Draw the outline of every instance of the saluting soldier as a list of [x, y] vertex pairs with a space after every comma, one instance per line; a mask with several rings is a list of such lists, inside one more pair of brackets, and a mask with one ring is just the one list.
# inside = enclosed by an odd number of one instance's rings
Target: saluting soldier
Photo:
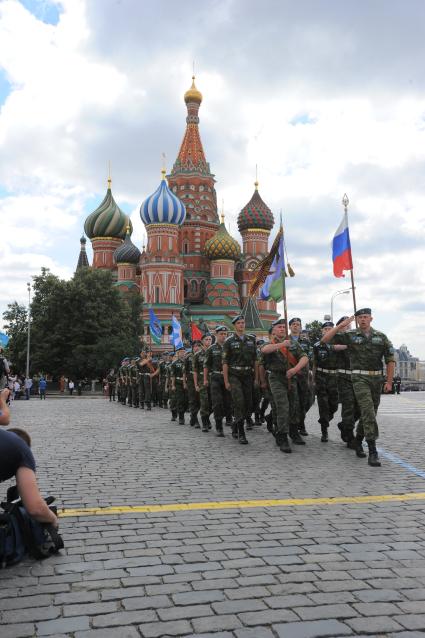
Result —
[[176, 354], [177, 356], [171, 365], [170, 374], [172, 390], [175, 396], [175, 404], [179, 419], [179, 424], [185, 424], [185, 420], [184, 416], [186, 403], [186, 389], [185, 364], [185, 360], [184, 362], [186, 352], [184, 346], [182, 346], [177, 349]]
[[[303, 437], [308, 435], [305, 426], [305, 417], [312, 404], [311, 395], [312, 397], [309, 380], [309, 366], [304, 366], [300, 372], [295, 378], [291, 386], [292, 399], [294, 412], [294, 417], [297, 421], [298, 430]], [[306, 355], [310, 358], [312, 356], [310, 340], [303, 335], [302, 326], [302, 320], [298, 317], [294, 317], [289, 320], [290, 336], [290, 340], [298, 343]]]
[[[297, 342], [287, 338], [284, 319], [278, 319], [272, 323], [271, 343], [265, 344], [262, 348], [261, 353], [264, 366], [269, 373], [269, 382], [276, 412], [276, 426], [275, 433], [276, 443], [282, 452], [291, 453], [291, 449], [288, 437], [290, 433], [290, 414], [289, 383], [308, 363], [308, 358]], [[299, 434], [294, 443], [298, 442]]]
[[200, 426], [198, 419], [198, 412], [200, 407], [199, 394], [195, 389], [194, 376], [194, 357], [201, 348], [201, 341], [195, 340], [192, 344], [192, 352], [187, 355], [185, 359], [185, 371], [187, 388], [190, 419], [190, 425], [198, 430]]
[[197, 353], [194, 356], [193, 362], [195, 390], [199, 393], [200, 409], [200, 413], [202, 425], [202, 432], [208, 432], [211, 426], [209, 417], [211, 413], [211, 403], [209, 389], [208, 385], [204, 385], [204, 375], [205, 355], [207, 348], [212, 344], [212, 338], [210, 334], [204, 334], [201, 339], [201, 347]]
[[350, 317], [329, 331], [321, 340], [326, 343], [334, 338], [335, 343], [346, 345], [350, 359], [351, 373], [354, 393], [360, 412], [360, 421], [357, 429], [356, 440], [357, 444], [356, 451], [357, 456], [365, 456], [362, 445], [363, 437], [365, 437], [369, 448], [368, 464], [376, 468], [381, 465], [376, 448], [376, 441], [379, 436], [379, 430], [376, 418], [381, 396], [382, 386], [384, 381], [383, 366], [383, 360], [385, 360], [387, 377], [384, 387], [384, 392], [391, 392], [395, 366], [394, 349], [388, 337], [383, 333], [373, 329], [371, 325], [373, 320], [371, 308], [362, 308], [355, 313], [358, 323], [358, 328], [344, 333], [340, 331], [353, 321], [355, 317]]
[[[354, 395], [351, 374], [349, 353], [347, 348], [337, 352], [338, 370], [337, 378], [339, 401], [341, 405], [341, 420], [338, 426], [341, 432], [341, 439], [346, 442], [348, 447], [356, 450], [356, 441], [354, 435], [355, 422], [359, 419], [360, 413]], [[344, 320], [348, 319], [348, 316], [342, 316], [335, 325], [339, 328], [339, 332], [346, 332], [351, 329], [351, 324], [341, 329], [341, 325]]]
[[224, 437], [223, 426], [223, 418], [226, 418], [226, 423], [232, 423], [231, 398], [229, 391], [225, 387], [224, 383], [222, 361], [223, 345], [228, 335], [227, 327], [222, 325], [216, 327], [215, 332], [216, 338], [216, 342], [208, 347], [205, 353], [204, 364], [204, 386], [210, 387], [212, 408], [214, 414], [217, 436]]
[[323, 342], [323, 336], [327, 334], [334, 326], [333, 322], [327, 321], [322, 324], [322, 340], [314, 343], [314, 362], [313, 371], [315, 382], [319, 414], [319, 422], [321, 426], [321, 442], [328, 442], [328, 430], [330, 422], [333, 418], [338, 409], [338, 365], [339, 363], [337, 353], [339, 346]]
[[[259, 383], [262, 391], [263, 399], [263, 403], [261, 409], [267, 425], [267, 430], [275, 436], [276, 416], [276, 408], [269, 384], [269, 372], [266, 370], [264, 358], [261, 348], [258, 354], [258, 361]], [[269, 339], [270, 339], [273, 331], [273, 327], [268, 328]], [[266, 415], [264, 414], [269, 404], [272, 410]]]
[[223, 347], [223, 371], [224, 383], [227, 390], [231, 391], [233, 403], [235, 421], [232, 427], [232, 436], [238, 439], [241, 444], [247, 444], [244, 426], [244, 420], [252, 415], [252, 404], [253, 382], [258, 383], [258, 367], [256, 345], [256, 340], [254, 336], [245, 333], [245, 320], [243, 315], [237, 315], [232, 321], [236, 332], [226, 340]]

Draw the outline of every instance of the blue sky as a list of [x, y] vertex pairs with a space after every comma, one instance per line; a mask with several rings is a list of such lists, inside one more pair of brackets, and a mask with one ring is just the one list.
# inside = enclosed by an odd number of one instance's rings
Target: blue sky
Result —
[[[227, 225], [237, 238], [236, 216], [252, 195], [257, 164], [261, 195], [277, 216], [282, 208], [290, 260], [297, 274], [288, 284], [288, 311], [309, 321], [329, 313], [330, 297], [348, 281], [333, 278], [329, 244], [342, 216], [341, 198], [346, 191], [350, 199], [349, 214], [359, 304], [374, 307], [376, 326], [387, 332], [397, 346], [405, 342], [413, 352], [425, 359], [425, 342], [416, 327], [424, 322], [425, 277], [423, 273], [425, 232], [425, 71], [422, 53], [425, 6], [420, 0], [409, 2], [409, 11], [397, 0], [378, 0], [360, 4], [354, 0], [301, 0], [295, 4], [288, 0], [204, 0], [141, 2], [134, 0], [4, 0], [0, 5], [0, 245], [0, 313], [11, 300], [25, 301], [27, 280], [44, 265], [63, 278], [73, 276], [85, 217], [101, 202], [105, 193], [109, 159], [112, 163], [113, 194], [119, 206], [132, 217], [135, 243], [141, 247], [145, 231], [137, 212], [141, 203], [159, 184], [162, 152], [166, 152], [168, 169], [175, 159], [184, 131], [186, 114], [183, 96], [191, 81], [193, 59], [196, 63], [198, 87], [205, 96], [200, 111], [200, 127], [206, 155], [216, 176], [218, 202], [224, 199]], [[335, 312], [349, 313], [351, 299], [344, 295], [335, 299]]]

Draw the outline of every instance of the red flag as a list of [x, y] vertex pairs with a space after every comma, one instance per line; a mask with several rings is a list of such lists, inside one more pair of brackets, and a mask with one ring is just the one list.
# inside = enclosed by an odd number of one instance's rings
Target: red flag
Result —
[[203, 334], [199, 328], [192, 322], [191, 323], [191, 336], [192, 342], [197, 340], [201, 340]]

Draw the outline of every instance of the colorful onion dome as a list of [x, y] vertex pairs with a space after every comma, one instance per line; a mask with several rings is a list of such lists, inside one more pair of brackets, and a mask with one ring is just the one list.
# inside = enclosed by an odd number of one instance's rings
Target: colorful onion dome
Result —
[[226, 228], [224, 222], [224, 216], [222, 216], [222, 220], [218, 230], [213, 237], [206, 242], [205, 247], [205, 255], [211, 260], [226, 259], [236, 261], [240, 259], [241, 255], [241, 249], [239, 243], [231, 237]]
[[96, 238], [109, 237], [125, 239], [127, 223], [130, 223], [130, 231], [132, 232], [132, 225], [127, 216], [123, 213], [114, 200], [111, 190], [111, 181], [109, 178], [107, 192], [103, 200], [96, 210], [91, 213], [87, 218], [84, 225], [84, 229], [87, 236], [91, 239]]
[[128, 224], [127, 227], [126, 234], [124, 242], [121, 245], [117, 247], [114, 253], [114, 260], [117, 264], [121, 263], [125, 263], [138, 264], [141, 254], [140, 250], [135, 246], [131, 240], [130, 226]]
[[169, 189], [165, 176], [165, 169], [163, 169], [161, 183], [154, 193], [148, 197], [142, 204], [140, 210], [140, 217], [145, 225], [154, 224], [171, 224], [180, 225], [184, 222], [186, 215], [186, 210], [182, 201]]
[[239, 214], [237, 223], [240, 232], [249, 229], [262, 229], [270, 231], [274, 225], [274, 220], [273, 213], [263, 201], [258, 191], [258, 182], [255, 182], [255, 190], [251, 199], [242, 209]]
[[184, 96], [184, 100], [186, 103], [191, 102], [197, 102], [195, 103], [201, 104], [203, 98], [202, 94], [197, 88], [195, 85], [195, 76], [192, 76], [192, 84], [190, 88], [185, 92]]

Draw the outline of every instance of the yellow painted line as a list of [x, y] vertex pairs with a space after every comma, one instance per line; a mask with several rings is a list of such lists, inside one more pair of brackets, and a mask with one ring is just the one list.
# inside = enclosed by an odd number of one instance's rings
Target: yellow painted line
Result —
[[184, 503], [175, 503], [159, 505], [121, 506], [64, 509], [58, 511], [60, 517], [80, 517], [114, 515], [137, 513], [148, 513], [201, 510], [238, 509], [268, 507], [313, 506], [345, 504], [368, 504], [390, 502], [425, 500], [425, 492], [421, 493], [415, 493], [359, 496], [288, 499], [246, 500], [232, 501], [206, 502]]

